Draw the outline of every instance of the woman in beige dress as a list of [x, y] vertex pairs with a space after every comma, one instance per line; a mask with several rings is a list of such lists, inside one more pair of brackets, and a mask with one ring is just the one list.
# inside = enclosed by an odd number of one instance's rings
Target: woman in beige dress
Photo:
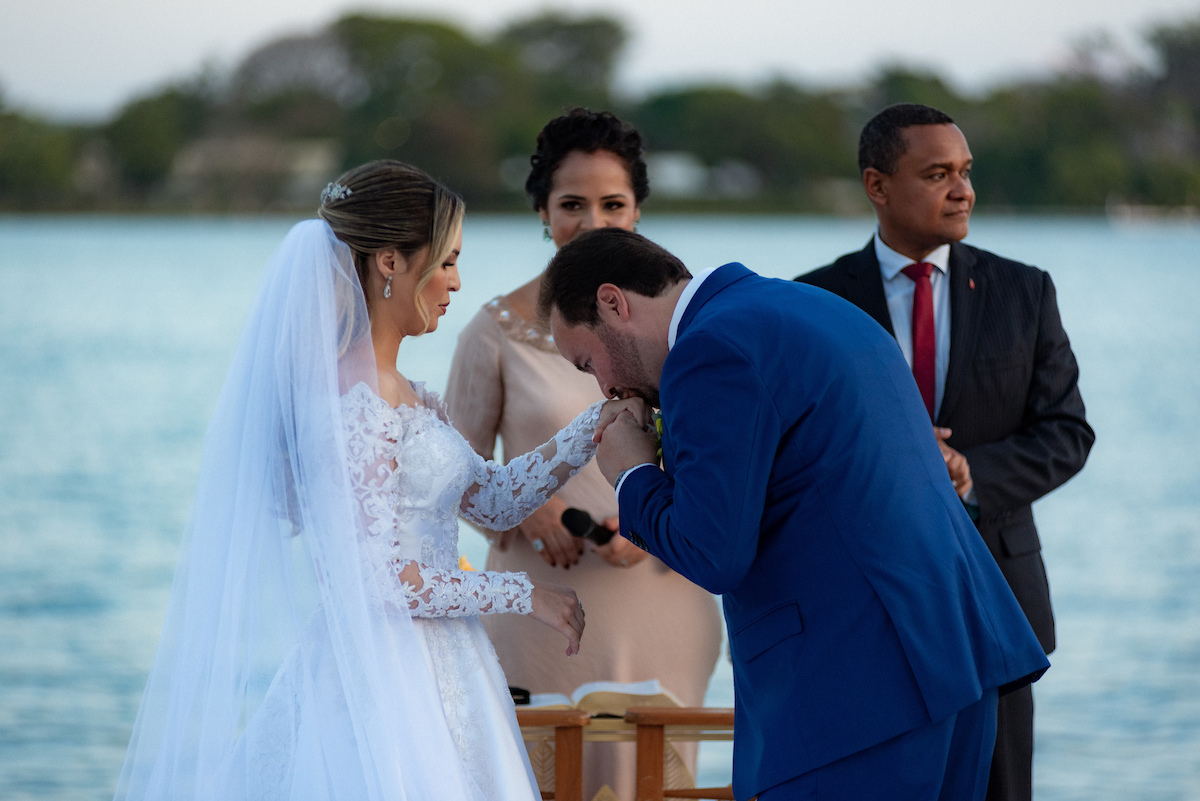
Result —
[[[551, 501], [516, 528], [492, 537], [487, 570], [526, 571], [533, 581], [553, 581], [573, 587], [588, 611], [587, 632], [577, 657], [564, 661], [554, 633], [513, 614], [483, 619], [509, 683], [537, 693], [570, 693], [585, 682], [605, 680], [630, 682], [657, 679], [687, 706], [700, 706], [720, 651], [721, 629], [716, 599], [618, 535], [607, 546], [585, 546], [561, 526], [561, 513], [568, 507], [580, 508], [615, 532], [617, 508], [614, 492], [593, 463], [569, 481]], [[560, 356], [547, 332], [534, 323], [540, 276], [483, 306], [460, 335], [446, 392], [451, 420], [479, 454], [492, 459], [499, 435], [505, 461], [534, 449], [602, 395], [594, 378], [577, 370]], [[611, 114], [576, 109], [550, 122], [539, 135], [526, 190], [543, 221], [546, 237], [560, 247], [580, 232], [601, 227], [636, 228], [641, 203], [649, 193], [640, 133]], [[589, 800], [606, 784], [624, 801], [634, 799], [635, 743], [588, 743], [584, 755], [584, 797]], [[675, 777], [684, 785], [695, 775], [696, 747], [693, 742], [678, 749], [692, 777]]]

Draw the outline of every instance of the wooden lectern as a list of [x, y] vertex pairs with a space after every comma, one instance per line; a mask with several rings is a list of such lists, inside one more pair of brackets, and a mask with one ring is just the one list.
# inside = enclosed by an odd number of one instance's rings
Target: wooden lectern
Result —
[[670, 707], [634, 707], [627, 710], [624, 718], [591, 718], [586, 711], [571, 709], [532, 709], [517, 707], [517, 719], [525, 739], [534, 741], [553, 736], [555, 781], [553, 791], [541, 791], [542, 798], [557, 801], [582, 801], [582, 741], [637, 741], [636, 780], [636, 801], [662, 801], [676, 798], [733, 801], [732, 787], [664, 789], [664, 750], [666, 741], [732, 740], [733, 709]]

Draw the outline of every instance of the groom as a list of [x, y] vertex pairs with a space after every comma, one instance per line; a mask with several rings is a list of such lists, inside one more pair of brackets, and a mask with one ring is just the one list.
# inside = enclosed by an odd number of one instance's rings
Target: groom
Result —
[[760, 277], [736, 262], [692, 277], [679, 259], [635, 233], [609, 228], [582, 234], [558, 251], [544, 275], [539, 305], [561, 353], [614, 396], [639, 396], [663, 411], [662, 468], [658, 467], [656, 438], [628, 413], [602, 421], [597, 460], [618, 494], [622, 533], [681, 574], [723, 598], [735, 679], [734, 793], [738, 799], [981, 799], [986, 787], [999, 692], [1032, 682], [1049, 664], [1005, 581], [958, 500], [930, 429], [923, 401], [895, 343], [871, 318], [840, 298], [808, 286]]

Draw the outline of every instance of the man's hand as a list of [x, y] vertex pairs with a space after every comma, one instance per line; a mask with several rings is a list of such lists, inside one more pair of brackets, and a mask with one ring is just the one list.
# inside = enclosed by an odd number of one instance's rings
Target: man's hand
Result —
[[[599, 444], [596, 451], [596, 460], [602, 473], [611, 486], [615, 486], [618, 476], [626, 469], [644, 463], [657, 463], [657, 437], [654, 431], [647, 428], [650, 421], [650, 409], [638, 399], [612, 401], [605, 405], [595, 436]], [[628, 404], [634, 401], [640, 403], [640, 408], [617, 407], [616, 404]]]
[[632, 567], [644, 560], [649, 554], [634, 545], [627, 539], [619, 535], [619, 529], [618, 518], [613, 517], [604, 519], [601, 525], [617, 534], [606, 544], [602, 546], [593, 546], [593, 551], [605, 561], [614, 567], [627, 568]]
[[649, 427], [652, 420], [652, 410], [643, 399], [636, 397], [610, 400], [602, 408], [593, 438], [593, 442], [601, 443], [604, 430], [618, 417], [624, 413], [628, 413], [643, 428]]
[[960, 498], [964, 498], [969, 493], [973, 486], [969, 464], [963, 455], [946, 444], [945, 440], [952, 436], [952, 429], [934, 426], [934, 431], [937, 442], [946, 464], [953, 485]]

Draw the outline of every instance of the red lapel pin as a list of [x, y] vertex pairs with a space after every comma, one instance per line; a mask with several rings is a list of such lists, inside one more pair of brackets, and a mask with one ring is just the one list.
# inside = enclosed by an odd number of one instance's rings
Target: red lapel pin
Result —
[[973, 278], [969, 280], [969, 286], [972, 291], [975, 287], [975, 283]]

